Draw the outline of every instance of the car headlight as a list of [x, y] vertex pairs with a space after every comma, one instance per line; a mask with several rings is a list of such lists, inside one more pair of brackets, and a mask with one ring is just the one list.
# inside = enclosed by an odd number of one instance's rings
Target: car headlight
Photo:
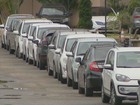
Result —
[[116, 79], [121, 82], [129, 82], [130, 80], [130, 78], [124, 75], [118, 74], [116, 74]]

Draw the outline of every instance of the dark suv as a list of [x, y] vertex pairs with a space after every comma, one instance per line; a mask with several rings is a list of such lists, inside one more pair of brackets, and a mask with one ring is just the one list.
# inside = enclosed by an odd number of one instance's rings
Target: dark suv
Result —
[[69, 18], [69, 14], [67, 10], [66, 12], [66, 8], [62, 5], [58, 4], [48, 4], [44, 5], [40, 8], [39, 13], [35, 14], [38, 16], [36, 17], [42, 18], [46, 18], [51, 20], [56, 23], [63, 23], [68, 24]]

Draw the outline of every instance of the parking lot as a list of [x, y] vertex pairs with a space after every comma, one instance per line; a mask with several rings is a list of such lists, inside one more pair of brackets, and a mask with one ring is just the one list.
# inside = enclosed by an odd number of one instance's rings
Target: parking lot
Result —
[[[100, 95], [95, 93], [93, 97], [86, 97], [83, 95], [78, 94], [78, 90], [74, 90], [71, 88], [66, 86], [66, 84], [61, 84], [58, 80], [53, 78], [52, 76], [48, 76], [47, 71], [45, 70], [40, 70], [34, 66], [29, 64], [25, 62], [21, 59], [16, 58], [15, 55], [9, 55], [9, 52], [4, 49], [0, 49], [0, 97], [0, 105], [106, 105], [108, 104], [103, 104], [101, 101]], [[128, 105], [135, 105], [135, 102], [134, 104], [129, 102], [125, 103]]]

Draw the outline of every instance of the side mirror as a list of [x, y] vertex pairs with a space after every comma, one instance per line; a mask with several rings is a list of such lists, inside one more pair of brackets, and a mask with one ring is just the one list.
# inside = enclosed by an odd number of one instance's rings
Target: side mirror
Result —
[[48, 47], [51, 49], [55, 49], [55, 46], [52, 44], [51, 43]]
[[75, 59], [75, 61], [81, 63], [81, 58], [79, 57]]
[[28, 36], [28, 40], [32, 41], [33, 40], [33, 36]]
[[55, 50], [56, 55], [57, 54], [60, 54], [61, 50], [61, 48], [60, 50], [59, 48]]
[[21, 35], [23, 36], [21, 37], [27, 37], [27, 34], [25, 33]]
[[17, 35], [19, 35], [19, 32], [16, 30], [14, 30], [13, 33]]
[[73, 57], [75, 56], [71, 53], [73, 52], [66, 52], [66, 55], [69, 57]]
[[4, 28], [4, 24], [2, 24], [1, 23], [0, 28]]
[[39, 41], [37, 40], [33, 40], [33, 44], [34, 43], [38, 45]]
[[113, 69], [111, 65], [112, 64], [105, 64], [103, 68], [111, 70]]

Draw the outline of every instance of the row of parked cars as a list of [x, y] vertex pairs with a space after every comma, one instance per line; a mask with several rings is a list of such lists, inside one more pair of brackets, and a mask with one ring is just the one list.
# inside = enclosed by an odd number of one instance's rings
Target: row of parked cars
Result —
[[78, 94], [85, 94], [85, 96], [92, 96], [95, 91], [101, 91], [102, 102], [107, 103], [111, 102], [112, 105], [120, 105], [123, 100], [127, 99], [132, 100], [136, 100], [140, 93], [140, 88], [138, 92], [138, 85], [140, 78], [139, 74], [140, 74], [139, 68], [140, 68], [140, 48], [124, 47], [117, 47], [118, 45], [116, 40], [112, 38], [109, 38], [102, 34], [98, 33], [92, 33], [87, 31], [89, 30], [72, 29], [67, 25], [64, 24], [54, 23], [50, 20], [46, 19], [35, 18], [35, 17], [29, 14], [13, 14], [8, 17], [6, 23], [4, 27], [4, 32], [1, 39], [1, 46], [9, 51], [10, 54], [15, 54], [17, 58], [21, 58], [28, 63], [38, 67], [41, 70], [47, 70], [48, 75], [52, 76], [60, 81], [64, 84], [65, 83], [69, 88], [70, 86], [74, 89], [78, 89]]

